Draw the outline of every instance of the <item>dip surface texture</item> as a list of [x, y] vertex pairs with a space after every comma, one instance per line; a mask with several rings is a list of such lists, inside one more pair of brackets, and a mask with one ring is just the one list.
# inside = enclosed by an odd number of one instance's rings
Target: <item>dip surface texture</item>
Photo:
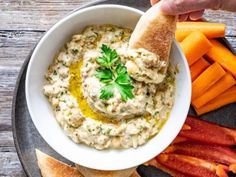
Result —
[[[137, 147], [144, 144], [158, 133], [160, 129], [167, 119], [174, 102], [175, 88], [175, 71], [170, 65], [166, 76], [162, 74], [163, 69], [167, 64], [159, 60], [158, 56], [143, 49], [134, 50], [128, 49], [128, 43], [132, 32], [131, 30], [111, 25], [105, 25], [95, 26], [88, 26], [81, 34], [73, 36], [71, 41], [64, 46], [56, 57], [46, 73], [46, 78], [43, 90], [53, 108], [53, 111], [58, 122], [70, 138], [76, 143], [82, 143], [97, 149]], [[115, 87], [114, 92], [114, 96], [106, 100], [100, 98], [101, 90], [104, 85], [95, 75], [97, 69], [100, 67], [96, 60], [101, 54], [101, 47], [104, 44], [116, 51], [119, 57], [119, 61], [127, 68], [127, 71], [131, 78], [131, 82], [133, 86], [133, 92], [134, 98], [123, 101], [119, 92]], [[165, 77], [163, 82], [159, 81]]]

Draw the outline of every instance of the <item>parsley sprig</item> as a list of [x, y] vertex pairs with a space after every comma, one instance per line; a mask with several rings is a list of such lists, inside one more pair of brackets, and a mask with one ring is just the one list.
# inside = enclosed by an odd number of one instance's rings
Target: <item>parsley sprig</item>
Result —
[[100, 99], [105, 100], [114, 97], [114, 88], [118, 89], [119, 92], [123, 101], [134, 98], [133, 91], [133, 86], [131, 83], [131, 79], [127, 72], [127, 70], [125, 66], [120, 62], [119, 57], [116, 51], [103, 44], [101, 48], [102, 52], [102, 56], [97, 58], [96, 59], [97, 62], [101, 67], [97, 69], [95, 75], [104, 85], [101, 89], [100, 93]]

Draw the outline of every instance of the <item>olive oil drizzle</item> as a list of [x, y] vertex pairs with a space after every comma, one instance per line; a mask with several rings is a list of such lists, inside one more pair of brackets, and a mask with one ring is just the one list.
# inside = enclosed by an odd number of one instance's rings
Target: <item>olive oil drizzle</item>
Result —
[[162, 120], [156, 120], [156, 124], [158, 125], [159, 123], [158, 130], [155, 134], [154, 134], [150, 136], [149, 137], [148, 139], [150, 140], [156, 136], [160, 131], [163, 127], [169, 118], [170, 114], [170, 112], [167, 112], [166, 114], [166, 118]]
[[73, 97], [74, 96], [76, 98], [79, 108], [80, 109], [82, 114], [86, 117], [103, 122], [110, 123], [117, 123], [117, 121], [113, 120], [93, 111], [85, 98], [84, 98], [82, 90], [82, 83], [81, 72], [81, 68], [83, 65], [83, 59], [81, 58], [76, 62], [70, 65], [69, 71], [70, 73], [69, 86], [69, 90]]

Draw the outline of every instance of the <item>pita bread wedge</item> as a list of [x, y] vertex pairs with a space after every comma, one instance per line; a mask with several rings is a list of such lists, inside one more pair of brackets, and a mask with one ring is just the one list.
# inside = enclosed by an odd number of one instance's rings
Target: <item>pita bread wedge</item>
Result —
[[171, 45], [174, 38], [175, 31], [176, 27], [176, 22], [177, 18], [175, 16], [171, 16], [165, 15], [161, 12], [160, 6], [161, 2], [160, 2], [151, 7], [140, 19], [133, 32], [130, 39], [129, 45], [131, 49], [136, 49], [143, 48], [159, 56], [161, 61], [162, 60], [168, 62]]
[[42, 177], [140, 177], [136, 171], [135, 168], [125, 170], [117, 171], [102, 171], [91, 169], [77, 165], [76, 164], [76, 168], [68, 165], [44, 153], [37, 149], [36, 150], [36, 156], [38, 161], [38, 165], [41, 171]]
[[46, 154], [36, 149], [36, 154], [38, 162], [38, 165], [41, 171], [42, 176], [45, 177], [83, 177], [83, 176], [77, 169], [70, 166], [62, 162], [57, 160]]
[[127, 170], [111, 171], [102, 171], [88, 168], [78, 165], [76, 165], [76, 168], [86, 177], [140, 177], [136, 171], [136, 168], [126, 169]]

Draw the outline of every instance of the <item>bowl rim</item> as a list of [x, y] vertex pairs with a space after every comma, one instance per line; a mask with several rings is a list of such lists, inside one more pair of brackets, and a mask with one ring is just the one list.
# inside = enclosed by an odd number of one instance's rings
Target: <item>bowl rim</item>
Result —
[[[34, 115], [33, 111], [31, 108], [31, 102], [29, 96], [29, 85], [30, 85], [29, 81], [30, 73], [32, 69], [33, 61], [37, 52], [40, 47], [44, 42], [52, 33], [55, 29], [71, 18], [87, 11], [90, 11], [95, 9], [112, 8], [124, 9], [142, 15], [144, 12], [138, 9], [131, 7], [130, 7], [123, 5], [107, 4], [103, 4], [101, 5], [97, 5], [83, 8], [76, 11], [73, 11], [65, 17], [58, 21], [45, 33], [36, 46], [33, 50], [32, 55], [31, 55], [27, 69], [25, 83], [25, 92], [28, 110], [29, 110], [30, 116], [35, 126], [39, 133], [43, 138], [49, 145], [53, 149], [58, 153], [69, 160], [73, 162], [77, 163], [80, 161], [75, 161], [74, 159], [68, 158], [68, 156], [64, 153], [60, 151], [54, 146], [51, 144], [47, 137], [42, 133], [38, 127], [38, 122], [33, 118], [35, 117], [30, 115]], [[127, 165], [124, 168], [123, 165], [113, 165], [113, 167], [104, 167], [98, 166], [100, 167], [96, 168], [99, 164], [91, 165], [91, 163], [82, 163], [81, 161], [79, 164], [86, 167], [91, 168], [102, 170], [121, 170], [131, 168], [139, 165], [156, 156], [157, 154], [153, 154], [148, 153], [150, 154], [143, 156], [142, 160], [136, 161], [136, 163], [134, 163]], [[177, 40], [174, 40], [174, 44], [179, 52], [182, 59], [183, 57], [184, 66], [186, 69], [187, 74], [188, 92], [187, 98], [190, 98], [186, 101], [190, 107], [191, 95], [191, 83], [190, 72], [187, 61], [180, 47], [176, 41]], [[177, 135], [180, 130], [181, 130], [182, 126], [184, 123], [187, 116], [188, 111], [187, 109], [185, 118], [181, 119], [182, 121], [178, 124], [179, 126], [171, 133], [176, 135], [172, 136], [169, 140], [166, 147], [171, 143]]]

